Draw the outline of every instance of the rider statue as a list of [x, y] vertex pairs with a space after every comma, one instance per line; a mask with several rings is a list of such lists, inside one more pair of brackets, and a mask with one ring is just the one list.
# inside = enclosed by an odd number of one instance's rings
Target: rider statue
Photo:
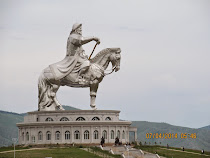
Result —
[[88, 57], [85, 53], [85, 52], [82, 46], [83, 45], [90, 42], [94, 40], [95, 42], [96, 40], [97, 44], [100, 44], [100, 39], [96, 37], [83, 37], [82, 34], [82, 24], [76, 23], [73, 26], [67, 41], [67, 49], [65, 58], [61, 61], [50, 65], [50, 68], [53, 73], [55, 80], [59, 80], [64, 78], [66, 76], [72, 72], [75, 72], [72, 74], [77, 74], [77, 76], [72, 76], [73, 83], [74, 82], [82, 83], [83, 80], [82, 79], [83, 75], [88, 68], [89, 68], [90, 64]]
[[90, 56], [91, 56], [95, 48], [100, 42], [99, 38], [93, 37], [82, 37], [82, 24], [75, 23], [73, 26], [67, 41], [67, 48], [66, 55], [64, 59], [56, 63], [50, 65], [43, 70], [39, 77], [38, 84], [39, 96], [38, 94], [39, 102], [38, 106], [40, 111], [64, 110], [62, 106], [57, 99], [56, 94], [60, 86], [67, 86], [72, 87], [83, 88], [90, 87], [90, 105], [92, 109], [96, 109], [96, 105], [95, 102], [98, 88], [99, 84], [107, 74], [110, 74], [110, 73], [105, 73], [105, 71], [108, 67], [110, 62], [112, 65], [112, 69], [111, 74], [114, 70], [117, 72], [120, 68], [120, 64], [121, 54], [120, 56], [121, 48], [107, 48], [102, 50], [95, 55], [93, 59], [88, 59], [82, 46], [83, 45], [94, 40], [97, 42]]

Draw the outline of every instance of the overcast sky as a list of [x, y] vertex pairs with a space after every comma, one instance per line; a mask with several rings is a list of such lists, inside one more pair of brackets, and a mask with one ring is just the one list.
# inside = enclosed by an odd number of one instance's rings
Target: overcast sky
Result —
[[[0, 86], [0, 110], [4, 110], [21, 113], [30, 111], [37, 110], [38, 106], [38, 94], [37, 81], [41, 71], [49, 65], [61, 60], [65, 57], [66, 49], [66, 43], [73, 24], [78, 22], [83, 24], [83, 36], [95, 36], [101, 38], [101, 43], [95, 50], [94, 55], [101, 50], [108, 47], [120, 47], [122, 51], [121, 67], [120, 71], [105, 77], [99, 88], [96, 102], [98, 109], [121, 110], [120, 119], [159, 122], [165, 122], [174, 125], [198, 128], [203, 126], [210, 125], [210, 6], [210, 1], [206, 0], [135, 0], [131, 1], [115, 0], [116, 1], [108, 0], [104, 1], [94, 0], [83, 1], [79, 0], [68, 0], [64, 1], [54, 0], [18, 0], [0, 0]], [[61, 87], [57, 94], [58, 100], [64, 105], [70, 105], [82, 109], [90, 109], [89, 104], [89, 89], [64, 87]], [[85, 45], [86, 54], [90, 54], [95, 44], [95, 41]]]

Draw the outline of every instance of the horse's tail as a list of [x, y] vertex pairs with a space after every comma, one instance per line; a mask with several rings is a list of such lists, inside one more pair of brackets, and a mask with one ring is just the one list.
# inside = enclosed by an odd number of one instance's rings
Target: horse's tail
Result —
[[38, 103], [38, 111], [41, 111], [41, 109], [45, 109], [45, 107], [50, 105], [52, 102], [52, 98], [50, 96], [50, 88], [51, 88], [50, 84], [44, 74], [44, 70], [39, 77], [38, 82], [38, 100], [39, 98]]

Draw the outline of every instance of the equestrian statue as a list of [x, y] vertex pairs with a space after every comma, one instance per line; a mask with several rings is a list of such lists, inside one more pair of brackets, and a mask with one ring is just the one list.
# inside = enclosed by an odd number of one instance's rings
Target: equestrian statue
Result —
[[[66, 55], [64, 59], [56, 63], [50, 65], [42, 71], [38, 81], [38, 85], [39, 95], [38, 94], [39, 101], [38, 110], [42, 111], [65, 110], [62, 106], [58, 101], [56, 97], [56, 93], [60, 86], [79, 87], [90, 87], [90, 105], [92, 109], [96, 109], [96, 105], [95, 102], [97, 91], [99, 84], [107, 74], [109, 74], [115, 71], [116, 73], [120, 69], [121, 49], [119, 48], [108, 48], [101, 50], [93, 59], [91, 56], [97, 45], [100, 44], [100, 39], [96, 37], [82, 37], [82, 24], [75, 23], [73, 26], [67, 41], [67, 48]], [[83, 45], [92, 41], [96, 41], [96, 44], [89, 58], [86, 54], [82, 46]], [[110, 73], [106, 73], [105, 69], [106, 70], [110, 62], [112, 65], [112, 69]]]

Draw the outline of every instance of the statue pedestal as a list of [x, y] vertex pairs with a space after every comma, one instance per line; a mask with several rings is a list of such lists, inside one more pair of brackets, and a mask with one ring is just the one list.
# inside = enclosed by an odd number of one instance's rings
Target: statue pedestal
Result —
[[63, 111], [40, 111], [28, 112], [28, 115], [24, 117], [24, 122], [17, 124], [19, 131], [19, 144], [65, 144], [65, 143], [70, 144], [100, 144], [102, 136], [105, 138], [105, 143], [114, 143], [117, 136], [122, 143], [129, 142], [129, 131], [134, 127], [130, 128], [131, 122], [129, 121], [119, 121], [119, 115], [120, 111], [114, 110], [65, 110]]

